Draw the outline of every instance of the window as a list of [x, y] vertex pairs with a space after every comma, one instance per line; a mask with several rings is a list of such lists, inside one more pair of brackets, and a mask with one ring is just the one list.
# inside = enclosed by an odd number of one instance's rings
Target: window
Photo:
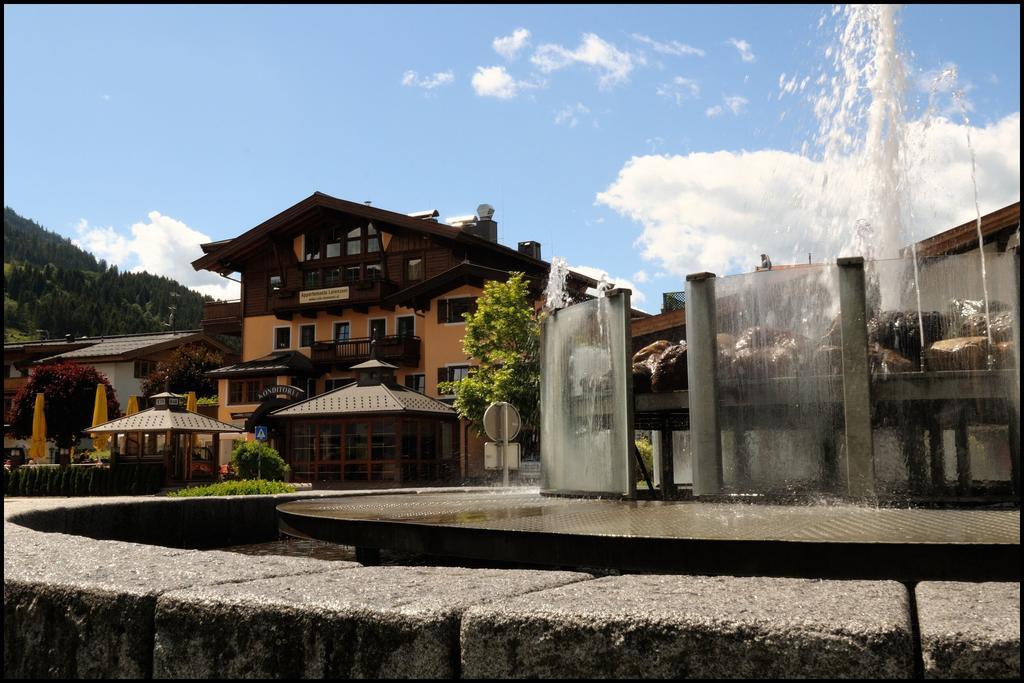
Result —
[[378, 232], [372, 222], [368, 224], [366, 229], [367, 239], [367, 253], [376, 253], [380, 251], [380, 244]]
[[331, 258], [340, 257], [342, 254], [342, 242], [343, 234], [340, 229], [334, 229], [329, 232], [325, 247], [325, 258]]
[[348, 266], [344, 268], [344, 281], [347, 283], [353, 283], [360, 280], [361, 274], [361, 267], [357, 265], [353, 266]]
[[438, 323], [464, 323], [465, 321], [463, 314], [476, 312], [477, 297], [462, 297], [460, 298], [443, 299], [438, 301]]
[[367, 449], [368, 435], [368, 424], [364, 422], [355, 422], [346, 424], [345, 432], [346, 460], [366, 459], [368, 455]]
[[340, 282], [340, 270], [337, 268], [333, 268], [324, 270], [324, 276], [323, 283], [325, 287], [332, 287], [337, 286]]
[[396, 438], [394, 420], [372, 420], [371, 425], [371, 459], [376, 460], [387, 460], [395, 458]]
[[287, 349], [291, 347], [290, 335], [291, 331], [291, 327], [279, 327], [275, 329], [275, 342], [274, 346], [275, 350], [280, 349]]
[[366, 275], [366, 279], [370, 281], [375, 281], [383, 278], [382, 264], [379, 261], [374, 263], [368, 263], [365, 265]]
[[317, 270], [313, 270], [304, 272], [304, 289], [317, 289], [320, 285], [320, 272]]
[[228, 401], [229, 404], [240, 404], [242, 401], [244, 386], [244, 382], [234, 381], [229, 382]]
[[355, 228], [348, 231], [346, 241], [347, 245], [346, 250], [346, 255], [357, 255], [362, 253], [362, 228]]
[[406, 260], [405, 277], [405, 281], [415, 281], [422, 280], [424, 276], [423, 262], [422, 258], [416, 257], [418, 258], [410, 258]]
[[306, 395], [306, 399], [311, 398], [317, 395], [316, 386], [318, 381], [314, 378], [307, 378], [305, 383]]
[[325, 392], [329, 391], [349, 385], [354, 381], [352, 378], [329, 378], [325, 380]]
[[453, 366], [443, 367], [438, 369], [438, 382], [457, 382], [466, 378], [473, 366], [465, 365]]
[[321, 254], [320, 239], [320, 233], [306, 233], [304, 237], [304, 260], [308, 261], [320, 259]]
[[341, 426], [333, 424], [320, 425], [320, 449], [319, 460], [341, 460], [342, 431]]
[[269, 279], [269, 283], [271, 292], [279, 291], [282, 287], [282, 279], [280, 275], [272, 275]]
[[405, 386], [420, 393], [425, 393], [426, 388], [425, 383], [425, 374], [410, 374], [405, 376]]
[[397, 327], [396, 332], [397, 336], [402, 337], [410, 337], [415, 336], [415, 316], [402, 316], [396, 318]]
[[269, 380], [244, 380], [240, 381], [230, 381], [228, 391], [228, 404], [250, 404], [259, 403], [259, 394], [265, 389], [274, 383]]
[[134, 378], [146, 378], [156, 370], [156, 362], [148, 360], [136, 360], [134, 364]]
[[305, 324], [300, 326], [299, 330], [300, 332], [300, 347], [308, 347], [312, 346], [315, 340], [315, 332], [316, 328], [315, 324]]
[[373, 319], [369, 321], [369, 329], [368, 329], [370, 338], [380, 339], [386, 336], [386, 319]]
[[334, 325], [334, 332], [333, 339], [336, 341], [347, 341], [350, 337], [350, 322], [336, 322]]

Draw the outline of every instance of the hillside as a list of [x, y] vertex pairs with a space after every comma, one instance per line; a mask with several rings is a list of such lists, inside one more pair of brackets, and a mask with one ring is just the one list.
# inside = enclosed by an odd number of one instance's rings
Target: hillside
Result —
[[159, 331], [166, 329], [171, 305], [177, 305], [174, 322], [174, 329], [198, 329], [203, 313], [203, 301], [209, 299], [168, 278], [144, 273], [123, 273], [76, 246], [69, 240], [19, 215], [12, 208], [4, 207], [4, 330], [5, 342], [40, 338], [44, 329], [51, 339], [69, 334], [95, 336]]

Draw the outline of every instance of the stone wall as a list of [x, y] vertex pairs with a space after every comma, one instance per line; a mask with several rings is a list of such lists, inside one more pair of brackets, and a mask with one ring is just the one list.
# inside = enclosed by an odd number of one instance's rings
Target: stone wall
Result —
[[1019, 677], [1019, 584], [921, 583], [911, 595], [903, 584], [885, 581], [825, 581], [781, 578], [632, 575], [596, 577], [583, 572], [388, 566], [367, 568], [356, 563], [195, 550], [277, 539], [276, 504], [319, 494], [226, 498], [6, 499], [4, 533], [4, 677], [90, 678], [383, 677], [859, 677]]

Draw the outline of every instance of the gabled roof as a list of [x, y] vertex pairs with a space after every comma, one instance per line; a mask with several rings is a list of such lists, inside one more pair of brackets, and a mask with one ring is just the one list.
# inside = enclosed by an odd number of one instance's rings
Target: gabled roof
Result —
[[323, 394], [272, 412], [271, 416], [277, 418], [326, 416], [341, 416], [357, 414], [424, 414], [439, 417], [457, 417], [456, 411], [448, 405], [406, 387], [382, 384], [366, 386], [360, 386], [355, 382]]
[[[88, 340], [89, 345], [73, 350], [40, 359], [36, 363], [44, 363], [68, 360], [79, 362], [113, 362], [130, 360], [149, 354], [191, 343], [202, 342], [209, 344], [224, 352], [233, 352], [229, 347], [198, 330], [185, 331], [136, 334], [104, 337]], [[83, 338], [82, 342], [88, 341]]]
[[262, 357], [212, 370], [205, 374], [209, 377], [215, 379], [228, 379], [242, 377], [251, 377], [277, 375], [306, 375], [319, 374], [315, 369], [311, 360], [303, 354], [297, 351], [277, 351]]
[[[549, 263], [500, 244], [446, 224], [415, 217], [333, 197], [320, 192], [315, 193], [234, 239], [202, 245], [205, 255], [192, 262], [193, 269], [226, 273], [236, 271], [238, 264], [250, 254], [265, 247], [267, 242], [275, 231], [318, 211], [326, 209], [365, 218], [390, 226], [389, 231], [428, 235], [445, 242], [493, 252], [531, 269], [548, 271]], [[574, 277], [590, 286], [596, 286], [596, 281], [573, 272]]]
[[89, 433], [157, 432], [214, 433], [243, 433], [242, 429], [200, 414], [184, 410], [176, 410], [160, 408], [151, 408], [137, 413], [112, 420], [97, 426], [88, 428]]

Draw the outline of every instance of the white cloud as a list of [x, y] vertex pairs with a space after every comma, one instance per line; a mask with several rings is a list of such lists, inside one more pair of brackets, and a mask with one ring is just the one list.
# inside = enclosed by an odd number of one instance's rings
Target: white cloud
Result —
[[676, 56], [684, 56], [693, 55], [701, 57], [705, 57], [705, 51], [674, 40], [668, 43], [662, 43], [642, 34], [632, 34], [633, 39], [650, 46], [658, 53]]
[[754, 62], [756, 58], [755, 57], [751, 50], [751, 46], [747, 41], [740, 39], [730, 38], [727, 42], [737, 49], [741, 57], [744, 62]]
[[543, 72], [548, 73], [577, 63], [587, 65], [600, 71], [599, 85], [603, 90], [628, 81], [629, 75], [635, 67], [647, 63], [643, 56], [624, 52], [594, 34], [583, 35], [580, 46], [573, 50], [554, 44], [547, 44], [540, 46], [531, 58], [531, 62]]
[[648, 275], [645, 270], [640, 270], [633, 274], [632, 279], [638, 283], [646, 283], [649, 279]]
[[541, 87], [539, 83], [524, 81], [516, 81], [506, 70], [504, 66], [493, 66], [491, 67], [477, 67], [477, 71], [472, 78], [472, 84], [476, 95], [484, 97], [495, 97], [501, 99], [513, 99], [525, 89]]
[[[602, 277], [609, 283], [618, 288], [632, 289], [631, 300], [631, 307], [643, 310], [642, 306], [646, 300], [645, 294], [638, 289], [632, 280], [613, 276], [608, 273], [608, 271], [595, 267], [589, 266], [582, 266], [568, 265], [569, 270], [576, 272], [589, 277], [595, 280], [600, 281]], [[588, 288], [587, 293], [591, 295], [596, 295], [596, 290], [592, 288]]]
[[741, 96], [725, 96], [724, 99], [725, 105], [732, 111], [734, 115], [739, 115], [743, 107], [749, 103], [749, 100]]
[[567, 124], [569, 128], [575, 128], [579, 121], [579, 117], [590, 113], [590, 109], [581, 103], [576, 103], [576, 105], [567, 105], [558, 111], [554, 120], [555, 125]]
[[[678, 277], [705, 270], [722, 274], [751, 271], [761, 253], [768, 253], [776, 264], [804, 262], [811, 251], [815, 262], [853, 253], [853, 227], [864, 209], [866, 186], [863, 168], [851, 160], [830, 168], [797, 154], [773, 150], [748, 152], [723, 151], [671, 156], [644, 155], [632, 158], [621, 168], [616, 179], [596, 201], [637, 222], [642, 227], [636, 243], [645, 259]], [[910, 146], [916, 161], [910, 180], [913, 223], [910, 234], [896, 236], [901, 246], [969, 221], [975, 212], [969, 153], [964, 126], [945, 119], [933, 120], [922, 143]], [[983, 214], [1020, 200], [1020, 116], [1017, 112], [988, 127], [971, 129], [971, 138], [977, 157], [979, 195]], [[910, 139], [919, 139], [926, 129], [918, 122], [911, 125]]]
[[656, 94], [663, 97], [673, 100], [680, 107], [685, 100], [699, 98], [700, 94], [700, 88], [698, 80], [677, 76], [670, 82], [659, 85], [656, 89]]
[[203, 255], [200, 244], [212, 241], [210, 237], [191, 228], [184, 223], [155, 211], [148, 213], [148, 222], [134, 223], [130, 229], [131, 236], [127, 237], [111, 227], [90, 227], [86, 219], [81, 219], [75, 228], [79, 238], [72, 241], [77, 245], [124, 271], [148, 273], [168, 277], [192, 289], [219, 299], [239, 299], [240, 286], [208, 271], [195, 271], [190, 263]]
[[524, 28], [517, 28], [511, 35], [503, 37], [498, 37], [493, 40], [493, 48], [496, 52], [507, 60], [511, 61], [515, 59], [520, 51], [529, 44], [529, 40], [531, 35], [530, 31]]
[[455, 79], [453, 72], [450, 70], [443, 72], [438, 72], [430, 76], [421, 78], [416, 71], [409, 70], [404, 73], [402, 80], [402, 85], [408, 87], [418, 87], [427, 90], [431, 90], [443, 86], [451, 85]]
[[705, 113], [708, 118], [714, 118], [720, 115], [723, 111], [723, 107], [720, 105], [715, 105], [710, 107], [705, 110]]

